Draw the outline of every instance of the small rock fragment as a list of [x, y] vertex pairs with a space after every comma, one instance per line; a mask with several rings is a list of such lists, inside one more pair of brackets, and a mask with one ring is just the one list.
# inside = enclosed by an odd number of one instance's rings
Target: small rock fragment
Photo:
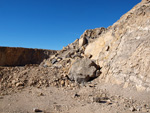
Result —
[[58, 61], [56, 59], [52, 59], [51, 63], [54, 64]]
[[21, 82], [20, 82], [16, 83], [16, 85], [17, 87], [22, 86], [23, 86], [25, 85]]
[[129, 110], [133, 112], [133, 111], [137, 110], [133, 107], [130, 107]]
[[33, 108], [33, 112], [42, 112], [42, 110], [35, 108]]
[[77, 97], [81, 96], [80, 95], [76, 93], [74, 96], [74, 98]]
[[44, 96], [44, 94], [43, 93], [39, 93], [39, 96]]
[[58, 62], [62, 60], [61, 56], [60, 58], [59, 56], [57, 59]]
[[16, 80], [12, 80], [12, 84], [15, 84], [16, 82]]
[[0, 96], [0, 99], [2, 99], [4, 98]]
[[137, 107], [136, 109], [137, 111], [141, 111], [141, 107]]
[[93, 100], [93, 102], [95, 102], [99, 103], [101, 100], [101, 98], [99, 97], [94, 97]]
[[107, 102], [107, 106], [108, 105], [112, 104], [111, 100], [107, 100], [106, 104]]
[[61, 85], [64, 86], [65, 85], [65, 81], [63, 80], [61, 80]]

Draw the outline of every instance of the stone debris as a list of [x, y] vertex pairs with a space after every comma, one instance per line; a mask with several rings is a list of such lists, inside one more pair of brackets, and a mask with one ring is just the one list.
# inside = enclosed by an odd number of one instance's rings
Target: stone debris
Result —
[[42, 110], [35, 108], [33, 108], [33, 112], [44, 112]]
[[132, 113], [133, 112], [136, 110], [134, 107], [130, 107], [129, 109]]
[[0, 99], [3, 99], [5, 97], [0, 96]]
[[52, 59], [51, 63], [54, 64], [57, 62], [57, 59]]

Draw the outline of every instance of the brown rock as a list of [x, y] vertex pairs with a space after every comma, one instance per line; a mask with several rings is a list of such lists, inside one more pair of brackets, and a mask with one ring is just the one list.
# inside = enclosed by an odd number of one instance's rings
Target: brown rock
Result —
[[0, 99], [3, 99], [5, 97], [1, 97], [0, 95]]
[[20, 65], [22, 66], [28, 64], [40, 64], [43, 60], [47, 58], [51, 55], [55, 53], [56, 53], [56, 51], [50, 50], [34, 49], [21, 48], [5, 47], [0, 47], [0, 66], [20, 66]]
[[60, 84], [61, 82], [61, 86], [64, 86], [65, 85], [65, 81], [63, 80], [61, 80]]

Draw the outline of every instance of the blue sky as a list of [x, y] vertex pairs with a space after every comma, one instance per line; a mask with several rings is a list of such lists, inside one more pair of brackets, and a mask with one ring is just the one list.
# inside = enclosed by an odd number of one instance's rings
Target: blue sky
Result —
[[19, 47], [34, 48], [49, 49], [60, 50], [64, 46], [66, 46], [71, 43], [78, 38], [80, 38], [80, 35], [87, 29], [92, 29], [100, 27], [107, 27], [111, 25], [115, 22], [124, 14], [128, 11], [134, 6], [142, 0], [0, 0], [0, 46]]

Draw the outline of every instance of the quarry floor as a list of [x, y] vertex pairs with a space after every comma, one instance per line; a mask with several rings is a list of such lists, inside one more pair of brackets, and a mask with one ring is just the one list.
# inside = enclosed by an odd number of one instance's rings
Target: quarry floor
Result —
[[60, 88], [49, 86], [51, 87], [40, 88], [32, 87], [28, 87], [15, 93], [10, 94], [8, 95], [0, 96], [0, 113], [32, 113], [36, 112], [47, 113], [132, 113], [130, 112], [141, 113], [150, 112], [150, 93], [142, 92], [138, 92], [133, 89], [128, 88], [124, 89], [121, 85], [114, 85], [106, 83], [99, 83], [97, 79], [93, 81], [88, 83], [83, 86], [64, 88], [66, 87], [60, 87]]

